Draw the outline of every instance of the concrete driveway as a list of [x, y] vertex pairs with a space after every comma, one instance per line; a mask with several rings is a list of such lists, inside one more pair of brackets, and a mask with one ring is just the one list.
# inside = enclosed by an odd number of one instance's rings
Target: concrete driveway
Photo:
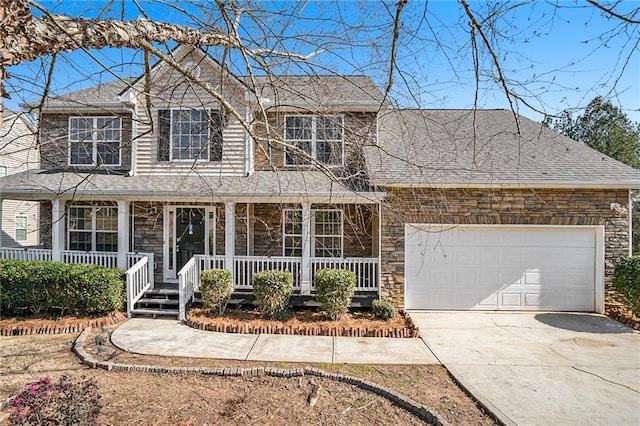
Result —
[[422, 337], [436, 356], [468, 390], [494, 412], [506, 424], [529, 425], [640, 425], [640, 333], [600, 315], [563, 313], [517, 313], [409, 312], [420, 328]]

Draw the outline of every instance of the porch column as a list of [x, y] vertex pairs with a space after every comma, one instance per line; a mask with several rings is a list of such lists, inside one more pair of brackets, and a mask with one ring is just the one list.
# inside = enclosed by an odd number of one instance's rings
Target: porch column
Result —
[[130, 201], [118, 201], [117, 207], [118, 215], [118, 243], [117, 266], [122, 269], [127, 269], [127, 253], [129, 250], [129, 215]]
[[301, 295], [309, 295], [311, 292], [311, 216], [311, 203], [302, 203], [302, 243], [301, 276]]
[[235, 202], [226, 202], [225, 205], [225, 268], [230, 271], [232, 275], [232, 283], [235, 285], [234, 257], [235, 253]]
[[65, 248], [65, 201], [59, 198], [52, 200], [52, 261], [62, 261], [62, 252]]

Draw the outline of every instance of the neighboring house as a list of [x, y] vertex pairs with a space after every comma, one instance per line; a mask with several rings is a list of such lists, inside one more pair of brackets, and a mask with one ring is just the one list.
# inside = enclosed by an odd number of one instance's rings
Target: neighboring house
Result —
[[[385, 298], [409, 309], [454, 309], [604, 311], [605, 288], [617, 259], [630, 253], [629, 189], [640, 186], [639, 172], [525, 118], [503, 110], [396, 110], [387, 108], [382, 93], [367, 76], [335, 76], [254, 78], [259, 88], [253, 89], [249, 79], [234, 77], [203, 52], [179, 47], [173, 57], [219, 92], [238, 115], [229, 113], [208, 91], [163, 62], [151, 70], [148, 98], [144, 96], [146, 79], [108, 83], [46, 100], [40, 119], [41, 170], [25, 172], [2, 180], [2, 197], [42, 201], [42, 241], [47, 249], [36, 256], [66, 261], [91, 261], [129, 268], [138, 261], [150, 268], [133, 267], [128, 275], [131, 306], [141, 297], [150, 281], [180, 287], [180, 317], [197, 287], [201, 268], [224, 267], [232, 270], [236, 291], [251, 291], [251, 277], [258, 270], [277, 268], [294, 272], [294, 289], [303, 295], [313, 292], [313, 271], [325, 267], [348, 268], [356, 273], [358, 294]], [[150, 278], [133, 279], [141, 271], [152, 271]], [[249, 122], [256, 139], [241, 124]], [[266, 109], [267, 123], [263, 122], [260, 108]]]
[[[8, 175], [15, 174], [26, 170], [39, 168], [39, 154], [35, 147], [36, 137], [36, 132], [33, 124], [24, 113], [18, 113], [5, 109], [3, 113], [3, 123], [0, 132], [0, 179], [4, 179]], [[39, 245], [39, 203], [19, 200], [3, 200], [1, 208], [2, 214], [1, 218], [0, 247], [30, 247]], [[0, 200], [2, 197], [2, 193], [0, 188]]]

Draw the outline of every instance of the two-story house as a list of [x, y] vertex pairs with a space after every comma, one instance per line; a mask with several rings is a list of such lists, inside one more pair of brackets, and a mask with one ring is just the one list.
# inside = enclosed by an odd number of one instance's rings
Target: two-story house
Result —
[[22, 173], [2, 182], [2, 198], [41, 200], [41, 239], [45, 248], [32, 256], [71, 262], [93, 262], [127, 269], [130, 308], [154, 285], [173, 286], [180, 295], [180, 318], [198, 286], [200, 269], [216, 267], [231, 269], [236, 291], [250, 291], [253, 273], [266, 269], [292, 270], [295, 290], [303, 295], [313, 293], [313, 271], [326, 267], [345, 268], [356, 272], [358, 294], [386, 298], [409, 309], [479, 309], [604, 311], [605, 286], [616, 260], [630, 252], [629, 188], [640, 186], [640, 173], [532, 121], [503, 110], [403, 110], [389, 109], [379, 88], [366, 76], [315, 76], [235, 77], [202, 50], [180, 47], [172, 53], [180, 67], [161, 62], [140, 79], [111, 82], [46, 100], [39, 118], [41, 170]]
[[[24, 113], [19, 113], [6, 109], [2, 111], [3, 123], [0, 132], [0, 180], [8, 175], [19, 173], [29, 169], [39, 169], [39, 156], [35, 146], [36, 134], [35, 126]], [[0, 211], [2, 215], [0, 221], [1, 226], [0, 239], [0, 247], [33, 247], [39, 245], [39, 203], [21, 200], [5, 200], [2, 204]]]

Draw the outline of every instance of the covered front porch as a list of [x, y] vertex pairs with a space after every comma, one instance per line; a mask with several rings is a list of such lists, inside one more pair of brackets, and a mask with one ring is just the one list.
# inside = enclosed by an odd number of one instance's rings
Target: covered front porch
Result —
[[[380, 287], [380, 223], [382, 194], [352, 192], [319, 176], [311, 183], [309, 173], [258, 173], [246, 178], [231, 178], [227, 181], [186, 178], [178, 185], [173, 178], [130, 176], [87, 175], [85, 180], [69, 182], [70, 188], [53, 195], [33, 188], [40, 178], [46, 184], [52, 175], [36, 172], [3, 183], [5, 187], [4, 198], [40, 200], [40, 248], [0, 249], [0, 256], [28, 260], [38, 259], [75, 263], [93, 263], [127, 270], [128, 313], [135, 314], [136, 305], [155, 287], [180, 294], [173, 311], [182, 319], [199, 289], [201, 270], [224, 267], [232, 272], [235, 292], [251, 292], [253, 275], [262, 270], [276, 269], [292, 271], [294, 291], [299, 295], [312, 295], [314, 291], [313, 274], [320, 268], [341, 268], [353, 271], [357, 278], [357, 292], [378, 295]], [[55, 178], [82, 179], [80, 174], [66, 174]], [[219, 188], [221, 183], [229, 185], [226, 189]]]

